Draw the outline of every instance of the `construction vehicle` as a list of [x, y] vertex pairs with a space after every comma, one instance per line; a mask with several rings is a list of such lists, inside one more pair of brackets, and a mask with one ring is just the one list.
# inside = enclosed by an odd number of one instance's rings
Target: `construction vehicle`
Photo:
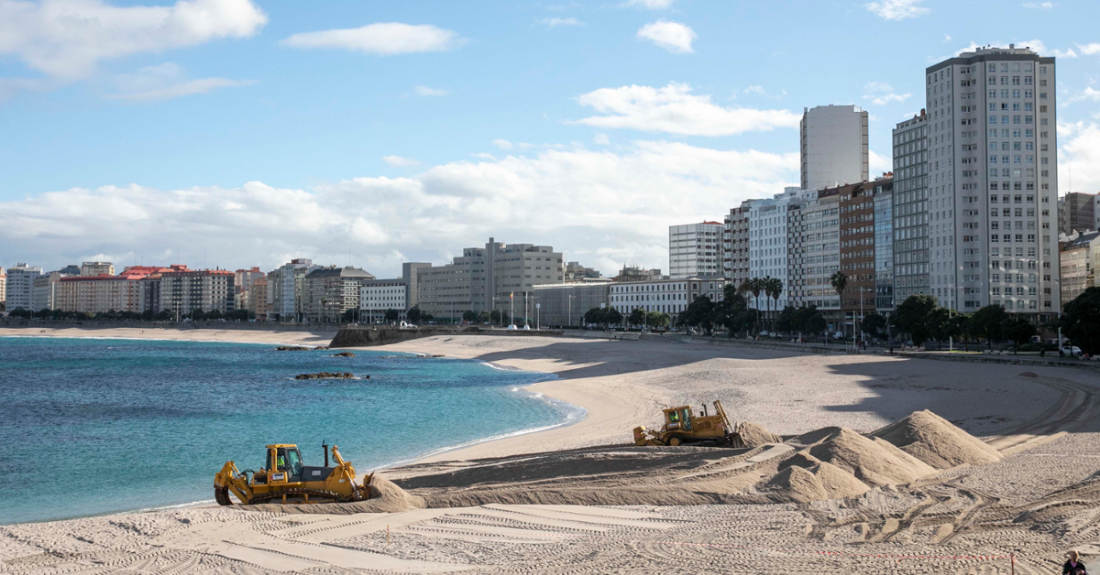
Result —
[[690, 406], [681, 406], [663, 409], [665, 423], [660, 430], [648, 431], [643, 425], [633, 429], [635, 444], [639, 446], [674, 446], [685, 445], [708, 446], [721, 446], [739, 448], [745, 446], [744, 441], [731, 425], [720, 401], [713, 401], [715, 415], [708, 414], [706, 405], [702, 404], [702, 410], [698, 415], [694, 414]]
[[221, 505], [231, 505], [230, 492], [244, 505], [263, 503], [309, 503], [362, 501], [371, 498], [370, 486], [374, 473], [367, 475], [360, 486], [355, 483], [356, 472], [352, 464], [343, 460], [336, 445], [332, 446], [331, 453], [336, 466], [330, 468], [328, 444], [323, 443], [324, 457], [324, 467], [305, 466], [298, 448], [295, 444], [274, 444], [266, 446], [266, 467], [255, 471], [248, 469], [239, 472], [233, 461], [228, 461], [216, 475], [214, 481], [215, 500]]

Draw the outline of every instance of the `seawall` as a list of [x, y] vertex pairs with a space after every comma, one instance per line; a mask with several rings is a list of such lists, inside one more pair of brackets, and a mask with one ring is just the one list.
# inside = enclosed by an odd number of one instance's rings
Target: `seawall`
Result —
[[331, 348], [366, 347], [378, 346], [435, 336], [478, 335], [490, 335], [506, 337], [553, 337], [563, 335], [559, 330], [519, 330], [489, 329], [476, 326], [425, 326], [409, 329], [370, 326], [372, 327], [345, 327], [339, 331], [330, 344]]

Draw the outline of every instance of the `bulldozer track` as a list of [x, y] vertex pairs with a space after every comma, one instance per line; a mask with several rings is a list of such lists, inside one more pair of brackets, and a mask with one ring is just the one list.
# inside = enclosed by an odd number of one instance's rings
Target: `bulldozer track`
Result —
[[348, 500], [333, 491], [299, 488], [280, 491], [260, 496], [254, 496], [248, 504], [251, 505], [267, 503], [274, 501], [280, 502], [284, 496], [289, 497], [295, 497], [308, 496], [311, 498], [316, 497], [338, 502]]

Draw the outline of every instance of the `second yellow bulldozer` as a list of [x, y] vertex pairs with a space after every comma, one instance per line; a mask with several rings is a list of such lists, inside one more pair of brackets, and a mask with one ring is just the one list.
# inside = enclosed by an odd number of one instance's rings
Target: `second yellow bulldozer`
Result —
[[345, 462], [334, 444], [330, 450], [336, 466], [330, 468], [328, 445], [323, 443], [325, 463], [323, 467], [305, 466], [298, 448], [295, 444], [274, 444], [266, 446], [266, 467], [255, 471], [248, 469], [239, 472], [233, 461], [228, 461], [216, 475], [214, 481], [215, 500], [221, 505], [231, 505], [230, 492], [243, 504], [274, 503], [307, 503], [363, 501], [371, 497], [370, 486], [374, 473], [367, 475], [361, 485], [355, 483], [356, 472], [351, 463]]
[[702, 405], [702, 411], [696, 416], [690, 406], [681, 406], [663, 409], [665, 421], [661, 429], [649, 431], [643, 425], [633, 429], [635, 444], [639, 446], [655, 445], [664, 446], [694, 445], [699, 446], [720, 446], [737, 448], [745, 447], [745, 443], [730, 423], [720, 401], [713, 401], [715, 413], [711, 416], [708, 412], [706, 404]]

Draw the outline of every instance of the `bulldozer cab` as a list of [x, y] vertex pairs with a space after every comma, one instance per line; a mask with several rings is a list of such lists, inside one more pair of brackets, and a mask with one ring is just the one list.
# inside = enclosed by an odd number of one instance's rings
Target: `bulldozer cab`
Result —
[[664, 410], [666, 421], [666, 429], [669, 431], [677, 430], [682, 431], [693, 431], [692, 412], [690, 406], [681, 406]]
[[273, 483], [278, 482], [296, 482], [301, 480], [303, 465], [300, 453], [296, 445], [269, 445], [267, 465], [269, 481]]

